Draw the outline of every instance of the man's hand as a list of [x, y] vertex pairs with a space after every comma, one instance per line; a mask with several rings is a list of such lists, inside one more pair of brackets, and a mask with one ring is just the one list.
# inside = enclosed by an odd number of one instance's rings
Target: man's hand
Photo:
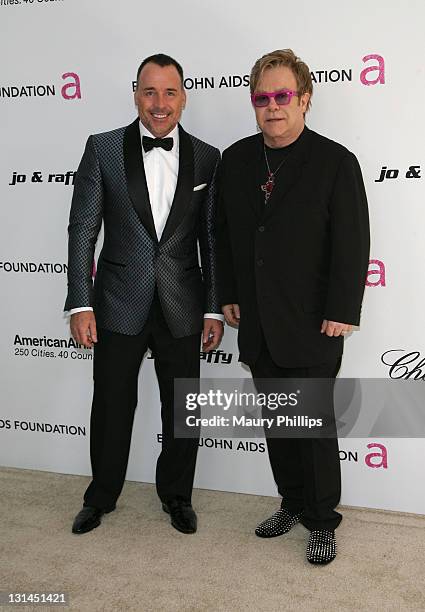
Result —
[[321, 330], [321, 334], [326, 333], [327, 336], [332, 337], [337, 337], [341, 335], [343, 336], [352, 331], [352, 325], [350, 324], [341, 323], [333, 321], [323, 320]]
[[216, 319], [206, 318], [205, 317], [204, 322], [202, 345], [203, 352], [208, 352], [216, 348], [219, 344], [223, 335], [223, 322]]
[[91, 311], [83, 311], [71, 315], [70, 323], [71, 333], [74, 338], [78, 343], [83, 345], [87, 348], [92, 348], [93, 344], [97, 342], [97, 336], [95, 314]]
[[226, 321], [228, 325], [234, 326], [238, 326], [240, 318], [240, 311], [239, 304], [230, 304], [228, 305], [222, 306], [222, 311], [224, 315]]

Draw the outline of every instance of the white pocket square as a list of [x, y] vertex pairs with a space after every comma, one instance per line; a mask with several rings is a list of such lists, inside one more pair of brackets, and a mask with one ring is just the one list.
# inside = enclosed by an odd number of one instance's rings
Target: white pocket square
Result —
[[205, 188], [208, 185], [205, 183], [197, 185], [193, 189], [193, 191], [199, 191]]

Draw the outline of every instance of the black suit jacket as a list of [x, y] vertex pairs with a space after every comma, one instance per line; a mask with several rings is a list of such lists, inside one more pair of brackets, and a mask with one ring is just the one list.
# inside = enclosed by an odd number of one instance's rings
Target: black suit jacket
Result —
[[[173, 203], [160, 242], [156, 235], [145, 175], [138, 119], [126, 127], [89, 137], [76, 177], [69, 222], [68, 294], [65, 309], [93, 306], [99, 327], [124, 334], [135, 335], [143, 329], [147, 319], [156, 287], [167, 324], [175, 338], [197, 333], [202, 329], [204, 312], [221, 312], [216, 291], [216, 250], [214, 233], [216, 209], [216, 177], [220, 155], [218, 150], [187, 133], [179, 126], [179, 174]], [[95, 244], [103, 220], [104, 226], [104, 243], [99, 259], [94, 288], [91, 275]], [[201, 255], [202, 273], [198, 263], [198, 241]]]
[[265, 205], [260, 185], [265, 182], [266, 174], [262, 133], [240, 140], [224, 152], [221, 170], [218, 228], [219, 246], [220, 304], [239, 303], [241, 312], [238, 340], [241, 360], [250, 365], [258, 358], [262, 329], [273, 360], [282, 367], [307, 367], [333, 361], [343, 353], [343, 338], [330, 338], [320, 333], [322, 319], [358, 325], [369, 257], [369, 230], [367, 201], [360, 168], [355, 156], [344, 147], [306, 128], [279, 172], [269, 202]]

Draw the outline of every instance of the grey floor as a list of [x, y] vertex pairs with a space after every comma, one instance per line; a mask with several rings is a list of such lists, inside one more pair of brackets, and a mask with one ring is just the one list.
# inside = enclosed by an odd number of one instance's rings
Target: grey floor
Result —
[[[345, 611], [373, 611], [384, 612], [410, 610], [417, 612], [425, 611], [425, 517], [369, 510], [343, 509], [344, 519], [337, 532], [338, 557], [332, 564], [322, 567], [309, 565], [304, 558], [308, 532], [299, 524], [287, 535], [269, 540], [258, 539], [253, 532], [255, 525], [278, 507], [278, 499], [201, 490], [194, 491], [194, 506], [198, 513], [199, 529], [195, 535], [183, 535], [171, 528], [167, 515], [162, 512], [153, 485], [127, 482], [116, 511], [104, 517], [101, 527], [83, 536], [72, 535], [70, 529], [74, 515], [80, 508], [81, 495], [88, 482], [88, 478], [0, 467], [1, 500], [0, 569], [1, 590], [20, 592], [65, 591], [69, 596], [69, 609], [79, 611], [210, 612]], [[53, 608], [6, 606], [0, 610], [40, 610]]]

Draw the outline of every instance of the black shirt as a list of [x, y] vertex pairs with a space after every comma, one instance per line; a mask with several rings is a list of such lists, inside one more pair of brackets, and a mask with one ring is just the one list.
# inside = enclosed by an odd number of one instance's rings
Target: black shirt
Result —
[[[265, 149], [271, 173], [274, 173], [282, 162], [289, 156], [299, 141], [305, 131], [303, 130], [298, 138], [292, 143], [284, 147], [278, 148], [271, 148], [265, 144]], [[267, 180], [268, 174], [266, 160], [264, 159], [265, 170], [264, 174]]]

